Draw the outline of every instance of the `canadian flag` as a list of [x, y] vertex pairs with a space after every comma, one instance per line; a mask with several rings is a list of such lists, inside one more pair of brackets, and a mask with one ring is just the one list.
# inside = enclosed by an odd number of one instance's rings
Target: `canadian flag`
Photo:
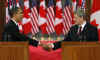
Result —
[[92, 24], [98, 27], [99, 40], [100, 42], [100, 0], [93, 0], [92, 8], [91, 13], [92, 11], [90, 19], [91, 20], [91, 24]]
[[31, 28], [32, 26], [30, 20], [31, 22], [30, 14], [29, 1], [30, 0], [24, 0], [24, 9], [23, 14], [24, 16], [22, 21], [24, 32], [23, 30], [24, 34], [32, 33], [31, 32]]
[[41, 30], [43, 34], [47, 34], [47, 29], [46, 31], [47, 23], [46, 13], [48, 13], [46, 11], [45, 0], [40, 0], [40, 4], [39, 15], [39, 25]]
[[56, 10], [55, 23], [55, 30], [57, 35], [58, 35], [62, 34], [63, 30], [63, 21], [62, 16], [63, 18], [62, 11], [62, 7], [61, 0], [56, 0]]
[[79, 0], [78, 2], [78, 6], [82, 6], [82, 1], [84, 0]]
[[73, 11], [76, 11], [76, 4], [77, 4], [76, 0], [72, 0], [72, 5]]

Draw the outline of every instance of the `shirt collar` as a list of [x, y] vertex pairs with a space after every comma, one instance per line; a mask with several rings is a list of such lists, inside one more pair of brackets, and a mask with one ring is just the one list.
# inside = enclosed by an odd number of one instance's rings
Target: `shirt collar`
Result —
[[86, 21], [84, 21], [82, 25], [81, 25], [82, 27], [83, 29], [86, 24]]
[[11, 19], [17, 26], [18, 24], [14, 19]]
[[84, 21], [83, 24], [79, 25], [83, 28], [80, 29], [83, 30], [86, 24], [86, 21]]

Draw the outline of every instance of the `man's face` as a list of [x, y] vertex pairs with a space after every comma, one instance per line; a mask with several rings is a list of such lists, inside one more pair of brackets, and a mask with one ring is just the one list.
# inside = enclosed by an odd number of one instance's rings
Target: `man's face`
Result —
[[18, 11], [16, 15], [16, 18], [18, 22], [22, 20], [23, 16], [23, 13], [21, 9], [18, 9]]
[[82, 24], [83, 20], [81, 16], [80, 18], [77, 14], [74, 14], [74, 20], [75, 24], [79, 24], [78, 25]]

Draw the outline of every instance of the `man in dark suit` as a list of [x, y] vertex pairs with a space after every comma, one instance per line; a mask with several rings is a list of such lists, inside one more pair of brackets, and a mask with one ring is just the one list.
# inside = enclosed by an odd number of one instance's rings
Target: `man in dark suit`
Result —
[[10, 21], [6, 24], [5, 25], [3, 35], [3, 39], [1, 40], [6, 41], [29, 41], [29, 45], [30, 44], [34, 46], [37, 46], [39, 42], [36, 40], [34, 40], [28, 37], [23, 34], [22, 35], [19, 31], [18, 24], [18, 22], [22, 20], [23, 14], [22, 9], [21, 8], [17, 8], [15, 9], [11, 9], [9, 15], [10, 13], [11, 19], [12, 20], [8, 20]]
[[[70, 29], [70, 30], [66, 36], [65, 37], [63, 41], [67, 41], [67, 42], [70, 41], [74, 41], [85, 42], [94, 41], [98, 41], [98, 32], [97, 27], [96, 27], [92, 25], [88, 22], [86, 21], [84, 17], [86, 16], [82, 14], [83, 15], [76, 13], [74, 15], [75, 26], [74, 24]], [[61, 47], [61, 43], [62, 41], [58, 41], [60, 42], [57, 42], [53, 44], [52, 43], [53, 49], [57, 49]]]

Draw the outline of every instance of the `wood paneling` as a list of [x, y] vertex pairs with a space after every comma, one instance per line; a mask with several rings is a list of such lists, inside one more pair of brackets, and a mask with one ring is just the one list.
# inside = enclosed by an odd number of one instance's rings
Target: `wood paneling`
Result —
[[4, 26], [4, 22], [6, 18], [5, 16], [6, 10], [5, 9], [6, 5], [5, 4], [5, 0], [0, 0], [0, 41], [2, 37], [2, 34]]
[[0, 42], [0, 60], [29, 60], [28, 55], [29, 57], [28, 48], [28, 42]]
[[100, 43], [94, 42], [63, 42], [62, 45], [62, 60], [100, 60], [100, 55], [99, 57], [100, 51]]

